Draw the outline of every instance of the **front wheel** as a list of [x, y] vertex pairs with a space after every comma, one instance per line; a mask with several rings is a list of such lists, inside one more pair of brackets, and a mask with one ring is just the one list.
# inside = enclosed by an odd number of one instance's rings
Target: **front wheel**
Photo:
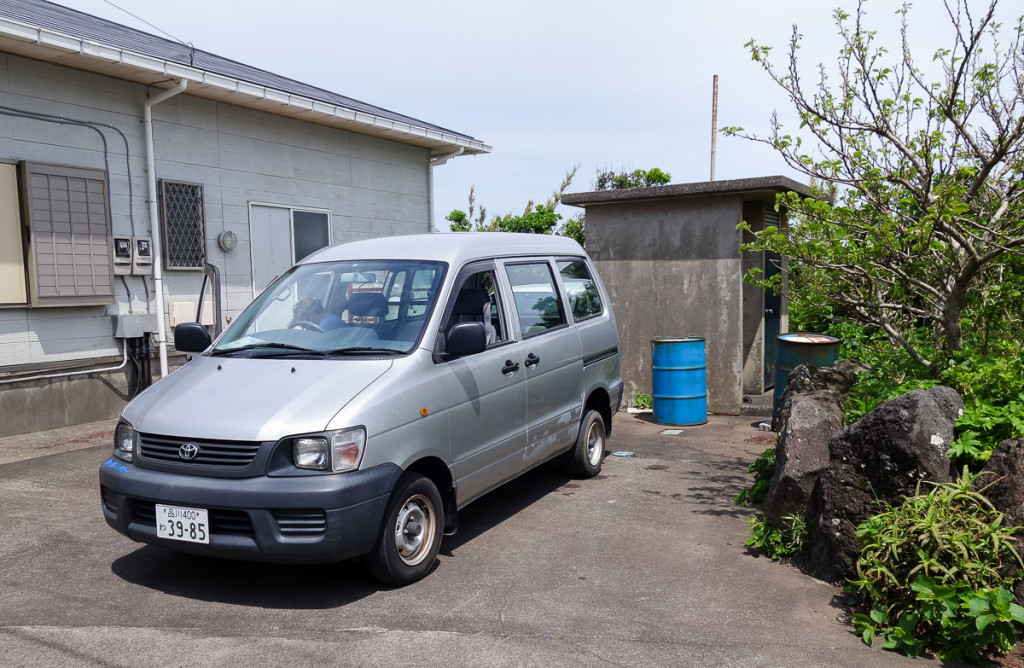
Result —
[[441, 496], [433, 482], [422, 475], [407, 473], [400, 478], [391, 496], [386, 513], [384, 523], [373, 551], [367, 557], [367, 564], [371, 572], [378, 580], [391, 585], [407, 585], [422, 579], [434, 565], [443, 535], [444, 513]]
[[591, 478], [600, 472], [605, 450], [606, 436], [605, 424], [603, 418], [599, 412], [591, 409], [585, 412], [575, 446], [565, 456], [565, 468], [570, 475], [577, 478]]

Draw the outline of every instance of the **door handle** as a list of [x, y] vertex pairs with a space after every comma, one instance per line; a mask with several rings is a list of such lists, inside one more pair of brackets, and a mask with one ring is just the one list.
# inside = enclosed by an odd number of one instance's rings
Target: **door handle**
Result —
[[525, 364], [528, 368], [536, 366], [540, 362], [540, 358], [531, 352], [527, 357], [525, 361]]
[[513, 360], [506, 360], [503, 367], [502, 366], [501, 372], [506, 375], [510, 375], [514, 373], [519, 370], [521, 364], [511, 361]]

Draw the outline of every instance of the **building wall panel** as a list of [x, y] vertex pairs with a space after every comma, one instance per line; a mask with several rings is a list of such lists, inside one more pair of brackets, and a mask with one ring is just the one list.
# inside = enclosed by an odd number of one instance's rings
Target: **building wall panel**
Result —
[[[308, 123], [182, 94], [153, 108], [157, 178], [203, 184], [208, 260], [221, 269], [227, 318], [235, 316], [252, 298], [248, 211], [250, 201], [330, 211], [334, 243], [380, 235], [429, 231], [428, 150]], [[41, 162], [107, 171], [112, 234], [153, 236], [149, 219], [142, 117], [146, 86], [6, 54], [0, 54], [0, 93], [7, 107], [112, 125], [123, 133], [128, 144], [114, 131], [101, 129], [107, 141], [106, 154], [100, 134], [89, 128], [0, 114], [0, 160]], [[115, 303], [107, 307], [0, 308], [0, 372], [75, 362], [87, 363], [120, 355], [119, 343], [113, 337], [113, 315], [152, 312], [155, 306], [153, 277], [119, 276], [114, 278]], [[165, 301], [197, 301], [201, 282], [197, 272], [165, 271]], [[228, 229], [239, 236], [236, 250], [225, 254], [215, 240]], [[70, 202], [66, 222], [55, 212], [53, 224], [70, 224], [77, 202]], [[53, 275], [59, 280], [63, 270], [58, 264]], [[52, 249], [58, 257], [66, 249]]]

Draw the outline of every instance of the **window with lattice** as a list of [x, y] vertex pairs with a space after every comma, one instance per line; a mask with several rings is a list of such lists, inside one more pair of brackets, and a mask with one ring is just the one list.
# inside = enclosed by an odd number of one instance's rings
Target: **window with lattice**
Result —
[[205, 223], [202, 185], [165, 180], [160, 180], [159, 191], [164, 262], [165, 270], [203, 270], [206, 262]]

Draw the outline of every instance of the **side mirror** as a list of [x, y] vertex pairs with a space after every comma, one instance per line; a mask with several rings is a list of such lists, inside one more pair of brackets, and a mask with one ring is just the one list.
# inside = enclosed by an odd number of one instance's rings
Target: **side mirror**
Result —
[[454, 357], [458, 357], [476, 354], [485, 350], [487, 346], [487, 337], [484, 324], [480, 322], [466, 322], [453, 325], [447, 332], [445, 352]]
[[182, 323], [175, 326], [174, 333], [174, 346], [176, 350], [189, 353], [200, 353], [207, 349], [211, 344], [212, 340], [209, 333], [205, 327], [199, 323]]

